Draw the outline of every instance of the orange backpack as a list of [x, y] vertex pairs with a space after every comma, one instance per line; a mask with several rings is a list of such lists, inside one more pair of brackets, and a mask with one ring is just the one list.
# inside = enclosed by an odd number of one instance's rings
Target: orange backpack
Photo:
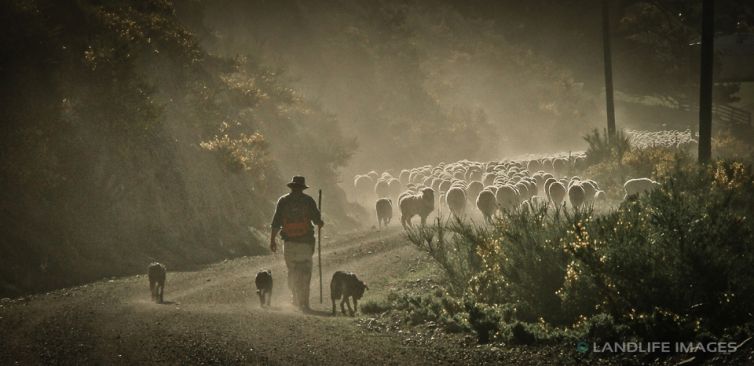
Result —
[[287, 238], [298, 238], [303, 237], [310, 233], [310, 222], [311, 220], [305, 212], [305, 209], [299, 205], [293, 205], [293, 207], [289, 207], [284, 214], [282, 232]]

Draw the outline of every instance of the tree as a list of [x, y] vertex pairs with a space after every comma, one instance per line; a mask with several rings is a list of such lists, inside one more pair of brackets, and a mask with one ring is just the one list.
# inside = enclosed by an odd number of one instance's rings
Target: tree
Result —
[[612, 68], [610, 40], [610, 33], [609, 10], [608, 0], [602, 0], [602, 27], [603, 41], [604, 63], [605, 85], [606, 106], [608, 139], [612, 139], [615, 134], [615, 117], [613, 91]]
[[699, 130], [698, 158], [700, 163], [704, 163], [710, 160], [711, 154], [711, 134], [712, 112], [713, 54], [714, 30], [714, 5], [713, 0], [703, 0], [702, 19], [701, 60], [700, 77], [700, 95]]

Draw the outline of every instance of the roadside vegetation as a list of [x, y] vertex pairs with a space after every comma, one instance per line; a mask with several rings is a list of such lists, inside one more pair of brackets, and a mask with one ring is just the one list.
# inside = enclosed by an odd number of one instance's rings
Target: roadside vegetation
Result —
[[[502, 212], [491, 226], [454, 219], [408, 230], [407, 237], [417, 247], [431, 256], [444, 275], [441, 286], [421, 293], [411, 292], [395, 293], [380, 301], [364, 305], [364, 313], [397, 312], [411, 325], [431, 322], [449, 332], [468, 332], [476, 335], [478, 343], [535, 344], [635, 341], [742, 341], [754, 334], [751, 306], [754, 301], [754, 226], [754, 173], [749, 161], [719, 160], [708, 165], [697, 165], [685, 149], [674, 146], [635, 148], [621, 135], [610, 143], [597, 132], [586, 137], [589, 176], [649, 176], [661, 182], [661, 188], [633, 199], [621, 201], [612, 209], [596, 211], [592, 206], [576, 210], [544, 204]], [[619, 196], [619, 187], [613, 187], [612, 197]]]
[[[0, 46], [7, 51], [0, 63], [3, 84], [0, 88], [3, 132], [0, 138], [0, 233], [0, 296], [5, 297], [76, 284], [109, 276], [143, 272], [150, 261], [159, 260], [173, 270], [243, 255], [264, 253], [260, 231], [266, 227], [276, 198], [286, 190], [284, 183], [293, 172], [307, 174], [310, 180], [327, 189], [331, 224], [343, 226], [351, 224], [344, 195], [337, 186], [337, 173], [357, 146], [341, 133], [336, 119], [316, 104], [300, 96], [276, 70], [242, 56], [220, 57], [207, 53], [176, 16], [172, 2], [14, 0], [1, 2], [0, 18], [6, 27], [0, 36]], [[290, 152], [289, 145], [306, 146], [306, 151]]]

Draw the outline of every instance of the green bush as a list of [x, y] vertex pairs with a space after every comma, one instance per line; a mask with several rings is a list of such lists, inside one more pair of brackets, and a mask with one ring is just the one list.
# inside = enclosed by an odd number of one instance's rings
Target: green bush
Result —
[[614, 137], [610, 138], [605, 129], [602, 134], [595, 128], [592, 132], [584, 136], [584, 140], [589, 144], [586, 153], [588, 165], [595, 164], [609, 160], [619, 161], [623, 158], [624, 154], [631, 150], [631, 146], [629, 142], [629, 138], [620, 130], [616, 131]]
[[386, 312], [390, 310], [391, 308], [390, 302], [383, 300], [367, 300], [360, 304], [360, 309], [362, 313], [367, 315], [374, 314], [378, 314]]
[[463, 294], [472, 276], [481, 270], [481, 260], [477, 253], [478, 251], [477, 245], [488, 241], [489, 233], [485, 227], [471, 225], [456, 218], [443, 224], [439, 219], [434, 225], [424, 225], [415, 227], [406, 231], [407, 238], [421, 250], [428, 253], [443, 269], [449, 282], [450, 290], [457, 295]]
[[[754, 211], [754, 175], [751, 168], [735, 162], [723, 162], [702, 166], [681, 159], [667, 169], [660, 181], [661, 188], [631, 201], [624, 202], [616, 210], [598, 216], [589, 208], [581, 210], [553, 209], [543, 206], [507, 212], [489, 229], [474, 228], [472, 224], [455, 222], [450, 229], [437, 224], [430, 229], [435, 235], [431, 245], [419, 245], [441, 263], [450, 278], [462, 272], [461, 280], [468, 281], [464, 292], [472, 302], [466, 306], [471, 328], [476, 332], [481, 343], [489, 342], [497, 331], [527, 345], [532, 339], [519, 327], [511, 328], [512, 321], [560, 326], [577, 325], [589, 319], [586, 330], [589, 336], [600, 339], [615, 339], [629, 335], [647, 339], [691, 340], [706, 332], [719, 336], [751, 320], [750, 307], [754, 300], [754, 226], [751, 222]], [[509, 311], [505, 321], [499, 311], [501, 305], [505, 305]], [[438, 244], [437, 233], [444, 233], [446, 244]], [[468, 254], [469, 248], [476, 248], [477, 257]]]

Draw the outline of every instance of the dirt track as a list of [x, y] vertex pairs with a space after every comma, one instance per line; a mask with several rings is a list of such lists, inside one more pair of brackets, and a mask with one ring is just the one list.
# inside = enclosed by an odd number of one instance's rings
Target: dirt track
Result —
[[[150, 302], [146, 276], [120, 278], [2, 303], [0, 309], [0, 351], [0, 364], [343, 364], [353, 365], [376, 364], [423, 364], [456, 363], [446, 355], [440, 356], [432, 349], [407, 345], [397, 336], [364, 331], [351, 317], [331, 317], [328, 286], [330, 277], [335, 270], [353, 270], [374, 287], [405, 275], [419, 253], [404, 240], [397, 229], [390, 231], [360, 233], [329, 240], [323, 247], [324, 304], [320, 305], [316, 269], [312, 289], [312, 306], [317, 314], [305, 316], [290, 306], [282, 254], [235, 259], [194, 272], [169, 272], [163, 306]], [[253, 284], [256, 271], [260, 268], [272, 268], [275, 285], [272, 309], [260, 309]]]

